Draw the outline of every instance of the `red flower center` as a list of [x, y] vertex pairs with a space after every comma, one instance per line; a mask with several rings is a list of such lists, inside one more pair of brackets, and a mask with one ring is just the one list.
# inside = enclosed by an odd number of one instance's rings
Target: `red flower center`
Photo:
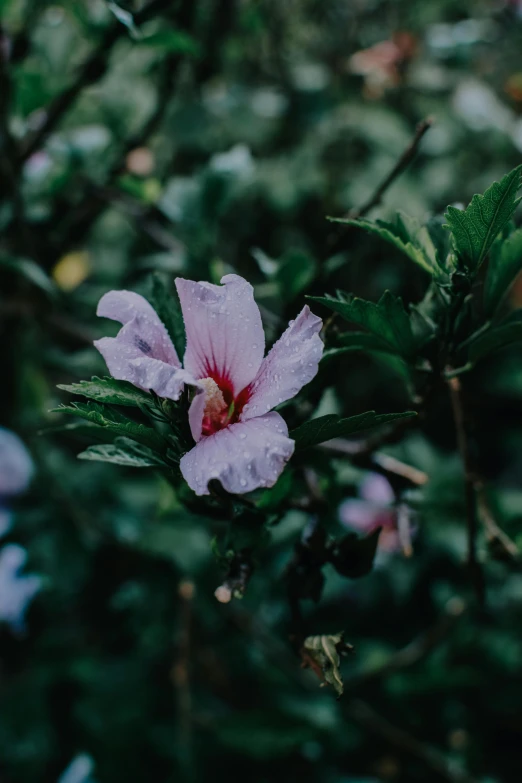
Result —
[[228, 379], [209, 372], [209, 376], [199, 380], [205, 389], [205, 406], [202, 425], [202, 434], [208, 436], [238, 421], [243, 408], [250, 396], [249, 386], [242, 390], [238, 395], [234, 396], [232, 384]]

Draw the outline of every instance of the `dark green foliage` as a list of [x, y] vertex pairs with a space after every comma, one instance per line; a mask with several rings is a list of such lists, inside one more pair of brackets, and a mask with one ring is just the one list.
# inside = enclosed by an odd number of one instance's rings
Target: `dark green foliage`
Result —
[[[2, 0], [0, 39], [0, 347], [2, 363], [1, 425], [19, 432], [31, 451], [36, 473], [26, 494], [0, 498], [0, 777], [3, 783], [72, 783], [64, 772], [76, 758], [77, 783], [194, 783], [207, 780], [327, 783], [520, 783], [520, 677], [522, 606], [520, 595], [522, 400], [520, 328], [522, 245], [517, 191], [520, 175], [520, 2], [317, 0], [175, 0], [88, 1]], [[98, 301], [107, 290], [135, 290], [157, 309], [182, 359], [186, 339], [173, 279], [178, 276], [215, 283], [231, 272], [252, 282], [270, 347], [306, 303], [324, 320], [325, 355], [316, 378], [280, 409], [298, 448], [274, 487], [232, 497], [213, 481], [208, 496], [197, 498], [181, 478], [179, 459], [194, 445], [188, 424], [189, 389], [174, 403], [110, 378], [92, 342], [121, 328], [95, 316]], [[20, 576], [39, 575], [42, 587], [26, 611], [25, 628], [5, 621], [12, 602], [4, 565], [20, 561]], [[434, 125], [412, 150], [416, 126], [430, 114]]]
[[184, 354], [186, 341], [185, 330], [179, 299], [175, 286], [166, 282], [165, 276], [155, 272], [151, 277], [151, 282], [149, 300], [165, 325], [175, 347], [179, 358], [182, 360]]
[[453, 236], [454, 248], [458, 262], [466, 269], [472, 272], [476, 271], [485, 258], [498, 234], [502, 231], [511, 219], [520, 199], [516, 198], [521, 182], [522, 166], [519, 166], [485, 191], [483, 195], [475, 195], [466, 210], [461, 210], [449, 205], [445, 216]]
[[354, 297], [349, 297], [338, 299], [315, 297], [309, 297], [314, 301], [318, 302], [338, 313], [349, 322], [354, 323], [365, 328], [379, 340], [384, 342], [396, 353], [407, 358], [413, 357], [418, 347], [418, 342], [413, 334], [411, 322], [400, 298], [395, 297], [387, 290], [376, 304]]
[[518, 274], [522, 269], [522, 230], [516, 230], [505, 241], [499, 240], [492, 247], [484, 288], [484, 308], [487, 315], [493, 315], [508, 293]]
[[386, 414], [378, 414], [374, 411], [370, 411], [352, 417], [342, 418], [334, 414], [326, 415], [307, 422], [291, 432], [291, 437], [295, 440], [297, 449], [306, 449], [337, 437], [347, 437], [354, 434], [367, 431], [373, 428], [391, 423], [391, 422], [416, 416], [415, 412], [394, 413]]

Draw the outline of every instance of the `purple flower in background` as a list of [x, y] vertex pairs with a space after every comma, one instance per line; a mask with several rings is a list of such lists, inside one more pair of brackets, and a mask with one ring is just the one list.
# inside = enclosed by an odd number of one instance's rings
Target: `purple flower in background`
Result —
[[142, 389], [153, 391], [161, 397], [178, 400], [186, 385], [193, 390], [188, 421], [196, 445], [181, 458], [180, 467], [185, 480], [198, 495], [209, 494], [208, 482], [217, 478], [228, 492], [242, 494], [260, 487], [273, 487], [294, 449], [285, 421], [273, 408], [294, 396], [316, 375], [323, 348], [319, 333], [323, 322], [305, 306], [264, 358], [265, 340], [259, 309], [254, 300], [252, 286], [238, 275], [226, 275], [219, 285], [177, 278], [176, 282], [185, 324], [187, 341], [183, 368], [165, 327], [152, 307], [143, 297], [128, 291], [112, 291], [103, 296], [98, 307], [98, 315], [117, 320], [124, 325], [116, 338], [103, 338], [95, 342], [113, 377], [130, 382]]
[[[34, 575], [24, 575], [20, 573], [27, 559], [27, 554], [24, 548], [16, 544], [9, 544], [0, 549], [0, 622], [6, 622], [16, 633], [24, 630], [24, 615], [29, 604], [41, 586], [41, 577]], [[33, 464], [29, 453], [24, 444], [16, 434], [0, 427], [0, 537], [6, 534], [12, 525], [12, 513], [8, 504], [13, 497], [22, 493], [28, 486], [33, 473]]]
[[392, 487], [385, 477], [377, 473], [368, 473], [360, 484], [358, 498], [349, 498], [342, 502], [339, 508], [339, 517], [342, 524], [362, 534], [368, 535], [379, 527], [383, 528], [379, 537], [378, 550], [382, 553], [394, 553], [402, 551], [406, 554], [411, 554], [409, 519], [405, 518], [403, 526], [400, 516], [400, 508], [394, 507], [395, 495]]
[[7, 544], [0, 551], [0, 620], [8, 624], [14, 632], [19, 633], [25, 629], [24, 617], [29, 604], [40, 589], [42, 580], [38, 575], [22, 575], [21, 571], [27, 559], [27, 553], [24, 548], [16, 544]]

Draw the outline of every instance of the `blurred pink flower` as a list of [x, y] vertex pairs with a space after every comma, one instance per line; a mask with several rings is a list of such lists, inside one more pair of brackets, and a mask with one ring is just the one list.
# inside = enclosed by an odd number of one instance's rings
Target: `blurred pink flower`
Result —
[[[8, 544], [0, 549], [0, 621], [9, 625], [17, 633], [24, 631], [24, 618], [27, 607], [41, 587], [41, 578], [36, 575], [24, 575], [20, 573], [27, 558], [26, 549], [16, 544]], [[0, 428], [0, 537], [8, 532], [12, 523], [12, 513], [7, 503], [10, 499], [26, 490], [32, 477], [34, 468], [30, 454], [18, 435], [4, 428]]]
[[226, 490], [233, 493], [245, 493], [260, 487], [273, 487], [294, 449], [294, 442], [289, 438], [286, 423], [272, 408], [293, 397], [316, 375], [323, 348], [319, 333], [323, 322], [305, 306], [264, 359], [265, 340], [259, 309], [254, 300], [252, 286], [238, 275], [226, 275], [221, 286], [177, 278], [176, 283], [184, 318], [187, 341], [183, 368], [165, 328], [152, 307], [143, 297], [128, 291], [112, 291], [101, 298], [97, 314], [125, 324], [116, 338], [102, 338], [94, 343], [104, 358], [113, 377], [126, 380], [141, 388], [153, 391], [161, 397], [178, 400], [185, 386], [191, 387], [192, 398], [189, 411], [189, 423], [196, 445], [182, 457], [180, 467], [185, 480], [198, 495], [209, 494], [208, 484], [211, 479], [218, 479]]
[[342, 524], [360, 533], [367, 535], [371, 533], [379, 527], [383, 528], [379, 537], [378, 550], [383, 553], [392, 553], [399, 552], [405, 548], [398, 528], [397, 509], [393, 507], [395, 497], [393, 489], [385, 477], [376, 473], [369, 473], [363, 480], [359, 488], [359, 497], [346, 499], [339, 507], [339, 517]]

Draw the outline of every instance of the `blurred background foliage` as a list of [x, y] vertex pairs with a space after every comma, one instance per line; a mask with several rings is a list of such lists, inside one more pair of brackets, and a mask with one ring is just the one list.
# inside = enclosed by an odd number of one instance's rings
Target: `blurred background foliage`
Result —
[[[223, 576], [210, 544], [220, 525], [186, 510], [169, 485], [155, 473], [77, 461], [74, 455], [90, 441], [81, 428], [53, 431], [60, 421], [48, 411], [63, 399], [55, 385], [106, 372], [91, 342], [106, 330], [94, 316], [98, 298], [113, 287], [146, 292], [150, 272], [214, 281], [234, 270], [254, 283], [269, 341], [275, 339], [309, 294], [333, 293], [340, 288], [374, 300], [387, 288], [409, 301], [420, 301], [427, 278], [390, 246], [356, 230], [334, 227], [324, 216], [345, 214], [363, 204], [405, 150], [420, 119], [435, 118], [412, 164], [390, 189], [371, 217], [388, 217], [398, 208], [423, 220], [436, 219], [448, 203], [464, 203], [520, 162], [522, 151], [522, 7], [516, 0], [178, 0], [138, 2], [1, 0], [0, 345], [3, 366], [1, 424], [22, 434], [37, 467], [30, 490], [15, 503], [16, 518], [1, 544], [24, 547], [24, 574], [38, 574], [41, 585], [21, 624], [0, 620], [0, 777], [3, 783], [125, 783], [244, 779], [328, 783], [470, 781], [517, 783], [521, 780], [522, 696], [522, 578], [517, 563], [501, 561], [482, 535], [480, 556], [487, 560], [487, 609], [478, 615], [463, 564], [465, 545], [463, 478], [447, 395], [435, 398], [421, 427], [384, 451], [429, 474], [428, 483], [407, 497], [416, 514], [412, 556], [382, 550], [373, 573], [352, 583], [328, 570], [323, 601], [303, 607], [311, 634], [344, 632], [357, 651], [342, 666], [347, 691], [341, 700], [300, 667], [287, 643], [289, 616], [281, 575], [310, 513], [296, 508], [284, 511], [242, 601], [221, 606], [213, 595]], [[467, 385], [490, 501], [499, 522], [515, 542], [522, 543], [522, 374], [519, 349], [507, 350], [476, 367]], [[355, 352], [323, 366], [299, 414], [405, 410], [412, 405], [398, 365]], [[330, 461], [314, 451], [309, 458], [327, 503], [331, 531], [341, 530], [338, 506], [359, 497], [368, 473], [341, 456]], [[277, 504], [299, 479], [290, 465], [271, 499]], [[522, 303], [522, 283], [511, 290], [512, 305]]]

